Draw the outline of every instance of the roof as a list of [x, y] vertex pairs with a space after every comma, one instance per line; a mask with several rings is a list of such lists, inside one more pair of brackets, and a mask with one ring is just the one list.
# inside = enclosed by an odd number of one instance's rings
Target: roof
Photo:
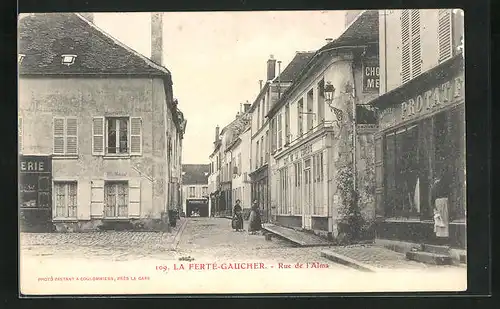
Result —
[[210, 164], [182, 164], [182, 184], [185, 185], [208, 184], [208, 177], [210, 173]]
[[315, 52], [296, 52], [295, 56], [292, 60], [279, 76], [278, 79], [281, 82], [291, 82], [296, 79], [300, 72], [313, 56]]
[[[34, 13], [19, 20], [19, 53], [25, 55], [19, 67], [20, 74], [102, 74], [143, 75], [170, 76], [170, 72], [165, 68], [157, 64], [114, 38], [78, 14], [74, 13]], [[74, 65], [63, 65], [61, 55], [65, 54], [76, 55]]]
[[360, 14], [344, 32], [335, 40], [325, 45], [316, 52], [302, 68], [290, 87], [284, 92], [282, 97], [279, 100], [269, 111], [267, 116], [269, 117], [275, 114], [278, 109], [285, 103], [293, 92], [302, 82], [306, 77], [323, 67], [324, 61], [331, 58], [327, 52], [342, 47], [353, 47], [378, 43], [378, 17], [378, 11], [374, 10], [369, 10]]

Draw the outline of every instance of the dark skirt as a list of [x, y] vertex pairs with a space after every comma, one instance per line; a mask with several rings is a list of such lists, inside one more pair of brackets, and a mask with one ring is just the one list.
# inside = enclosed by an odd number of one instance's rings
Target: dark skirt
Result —
[[235, 229], [243, 229], [243, 218], [241, 213], [234, 215], [232, 221], [232, 228]]
[[251, 232], [257, 231], [261, 230], [262, 226], [261, 217], [260, 219], [260, 214], [254, 210], [252, 210], [250, 214], [249, 222], [249, 226], [248, 230]]

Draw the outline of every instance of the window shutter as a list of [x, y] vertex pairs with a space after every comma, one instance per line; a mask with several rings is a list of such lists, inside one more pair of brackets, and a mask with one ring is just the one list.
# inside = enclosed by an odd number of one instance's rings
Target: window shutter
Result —
[[401, 70], [402, 78], [402, 83], [405, 83], [410, 80], [411, 76], [411, 64], [410, 41], [410, 17], [409, 10], [402, 10], [401, 15], [401, 35], [402, 57], [402, 66]]
[[380, 134], [376, 134], [374, 138], [375, 146], [375, 200], [376, 204], [375, 206], [376, 216], [384, 216], [384, 203], [383, 199], [384, 189], [384, 185], [383, 162], [383, 140]]
[[452, 19], [451, 10], [447, 9], [439, 9], [438, 36], [438, 41], [439, 59], [439, 63], [448, 59], [452, 56], [452, 34], [451, 27]]
[[66, 121], [66, 154], [78, 154], [78, 120], [75, 118], [67, 118]]
[[[92, 180], [91, 183], [91, 201], [90, 205], [91, 205], [90, 213], [91, 217], [98, 218], [102, 218], [104, 213], [104, 180]], [[86, 207], [83, 204], [82, 207]], [[86, 188], [82, 188], [82, 190], [84, 189]]]
[[65, 146], [65, 119], [63, 118], [54, 118], [53, 123], [53, 154], [62, 155], [64, 154]]
[[23, 119], [22, 117], [18, 117], [18, 149], [21, 154], [23, 150]]
[[79, 180], [77, 186], [77, 215], [78, 219], [85, 220], [90, 220], [92, 194], [91, 186], [89, 181]]
[[414, 8], [411, 12], [411, 61], [412, 69], [411, 67], [412, 74], [412, 78], [414, 78], [421, 74], [422, 63], [421, 54], [420, 26], [420, 10]]
[[105, 128], [105, 118], [103, 117], [94, 117], [93, 119], [92, 130], [92, 154], [95, 155], [104, 155], [104, 144], [105, 138], [104, 140]]
[[140, 216], [140, 212], [141, 190], [141, 180], [139, 179], [131, 179], [129, 182], [129, 208], [128, 213], [130, 218], [139, 218]]
[[142, 153], [142, 121], [140, 117], [131, 117], [130, 120], [131, 124], [130, 135], [130, 154], [133, 155], [141, 155]]

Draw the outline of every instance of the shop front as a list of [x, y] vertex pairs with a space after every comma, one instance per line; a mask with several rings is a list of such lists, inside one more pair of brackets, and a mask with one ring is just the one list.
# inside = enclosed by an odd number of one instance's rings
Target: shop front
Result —
[[331, 232], [332, 221], [329, 214], [328, 199], [328, 173], [329, 139], [333, 135], [327, 134], [322, 130], [302, 143], [293, 146], [275, 156], [277, 165], [276, 181], [277, 183], [277, 202], [278, 208], [276, 212], [276, 220], [278, 224], [285, 226], [320, 231]]
[[446, 62], [414, 79], [398, 89], [378, 98], [374, 104], [379, 107], [379, 131], [376, 137], [376, 211], [377, 219], [376, 230], [378, 239], [400, 241], [412, 243], [444, 244], [457, 248], [465, 248], [466, 234], [465, 141], [465, 106], [463, 61], [457, 57]]
[[52, 162], [50, 156], [25, 156], [21, 155], [19, 162], [19, 194], [20, 230], [24, 232], [52, 232], [52, 227]]
[[221, 190], [219, 198], [219, 216], [231, 216], [232, 214], [232, 183], [230, 182], [224, 182], [222, 183], [221, 184]]
[[259, 206], [261, 211], [262, 223], [271, 222], [271, 211], [269, 197], [268, 165], [266, 164], [261, 167], [250, 174], [251, 179], [252, 183], [252, 196], [251, 200], [253, 205], [253, 201], [257, 200]]

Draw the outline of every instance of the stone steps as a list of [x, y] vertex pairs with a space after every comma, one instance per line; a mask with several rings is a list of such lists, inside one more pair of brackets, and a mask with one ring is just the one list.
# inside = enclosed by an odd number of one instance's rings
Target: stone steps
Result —
[[450, 248], [449, 246], [435, 245], [426, 244], [422, 244], [421, 247], [421, 251], [433, 253], [443, 255], [450, 255]]

